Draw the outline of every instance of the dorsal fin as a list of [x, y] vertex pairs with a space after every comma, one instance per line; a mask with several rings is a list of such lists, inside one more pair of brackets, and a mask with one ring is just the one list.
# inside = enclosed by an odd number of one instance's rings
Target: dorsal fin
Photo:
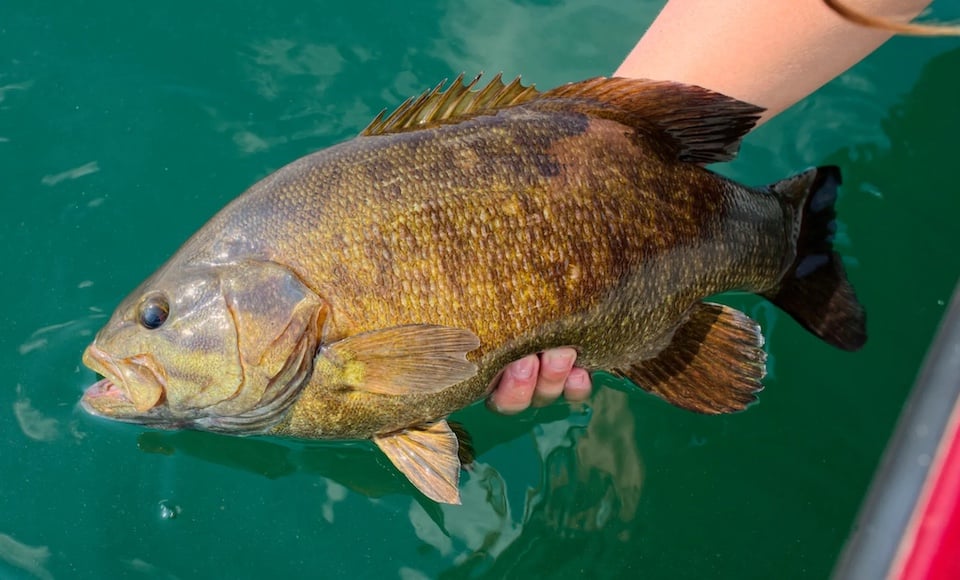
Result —
[[361, 133], [364, 137], [429, 128], [440, 124], [455, 123], [467, 118], [522, 104], [546, 111], [577, 112], [595, 117], [610, 119], [653, 134], [665, 144], [673, 146], [673, 153], [682, 161], [704, 164], [730, 160], [736, 155], [741, 139], [756, 123], [764, 109], [700, 87], [665, 81], [599, 77], [558, 87], [541, 94], [533, 86], [523, 87], [518, 77], [505, 86], [499, 73], [485, 87], [475, 90], [481, 75], [464, 85], [462, 73], [448, 88], [443, 89], [445, 81], [417, 97], [409, 99], [388, 116], [383, 110]]
[[520, 76], [515, 79], [505, 86], [500, 72], [482, 88], [472, 90], [479, 83], [482, 73], [477, 75], [468, 83], [463, 83], [463, 72], [445, 90], [446, 78], [432, 89], [417, 97], [411, 97], [387, 116], [385, 108], [360, 134], [365, 136], [412, 131], [446, 123], [455, 123], [467, 118], [529, 101], [539, 94], [532, 84], [527, 88], [520, 83]]
[[536, 100], [535, 107], [544, 110], [562, 110], [577, 111], [591, 116], [611, 119], [641, 130], [656, 130], [665, 142], [673, 145], [679, 160], [703, 164], [730, 160], [736, 155], [742, 138], [756, 123], [764, 109], [700, 87], [672, 82], [641, 79], [611, 78], [598, 77], [593, 79], [561, 86], [541, 94]]
[[382, 111], [359, 135], [369, 136], [410, 131], [426, 128], [439, 124], [452, 123], [474, 116], [529, 101], [539, 94], [533, 85], [525, 87], [520, 83], [520, 76], [505, 86], [499, 73], [481, 89], [473, 90], [481, 78], [479, 73], [471, 82], [464, 84], [462, 72], [447, 89], [443, 89], [446, 80], [417, 97], [411, 97], [390, 114], [386, 116], [386, 110]]

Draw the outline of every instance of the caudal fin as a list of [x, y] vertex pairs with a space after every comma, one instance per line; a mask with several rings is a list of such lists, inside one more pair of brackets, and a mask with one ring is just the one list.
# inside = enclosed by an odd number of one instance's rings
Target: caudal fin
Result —
[[817, 168], [773, 184], [771, 188], [777, 195], [802, 204], [796, 258], [777, 287], [762, 293], [765, 297], [789, 314], [805, 328], [826, 342], [844, 350], [853, 351], [860, 349], [866, 341], [865, 312], [848, 280], [840, 257], [833, 249], [832, 242], [835, 229], [835, 211], [834, 206], [841, 177], [839, 168], [831, 166]]

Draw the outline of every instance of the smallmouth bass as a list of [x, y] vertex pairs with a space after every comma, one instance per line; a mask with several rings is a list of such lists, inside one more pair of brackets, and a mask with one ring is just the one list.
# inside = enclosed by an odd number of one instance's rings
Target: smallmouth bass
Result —
[[762, 109], [701, 88], [657, 81], [597, 78], [540, 92], [514, 81], [505, 85], [498, 76], [481, 89], [459, 79], [408, 101], [388, 116], [381, 114], [358, 137], [300, 159], [266, 177], [219, 212], [119, 306], [84, 354], [84, 364], [105, 377], [85, 391], [81, 406], [94, 415], [151, 426], [314, 439], [371, 439], [425, 495], [439, 502], [459, 503], [460, 441], [445, 417], [486, 396], [505, 363], [556, 346], [575, 346], [580, 367], [614, 373], [677, 406], [706, 414], [740, 411], [754, 400], [766, 368], [760, 327], [742, 312], [703, 299], [734, 288], [764, 295], [824, 341], [847, 350], [858, 350], [866, 340], [865, 317], [832, 244], [839, 169], [815, 168], [766, 187], [748, 188], [707, 170], [703, 165], [731, 159]]

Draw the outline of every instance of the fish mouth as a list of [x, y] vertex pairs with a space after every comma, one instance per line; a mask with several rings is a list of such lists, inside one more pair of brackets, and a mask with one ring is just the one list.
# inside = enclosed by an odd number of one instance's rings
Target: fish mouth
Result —
[[115, 358], [92, 343], [84, 352], [83, 359], [84, 364], [103, 378], [86, 389], [81, 400], [81, 406], [90, 414], [116, 420], [141, 423], [152, 423], [163, 419], [165, 406], [166, 378], [161, 368], [150, 354], [141, 354], [122, 359]]

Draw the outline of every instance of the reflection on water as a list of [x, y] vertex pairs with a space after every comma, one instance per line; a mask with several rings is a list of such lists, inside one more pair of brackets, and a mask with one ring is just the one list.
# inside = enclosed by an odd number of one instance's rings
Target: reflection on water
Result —
[[332, 77], [341, 71], [345, 61], [336, 46], [329, 44], [325, 45], [310, 43], [299, 44], [289, 39], [277, 38], [270, 38], [254, 42], [251, 46], [252, 51], [250, 73], [260, 95], [267, 99], [272, 100], [288, 92], [285, 82], [304, 76], [310, 77], [316, 96], [321, 97], [328, 86]]
[[23, 387], [18, 384], [16, 388], [17, 398], [13, 405], [13, 410], [21, 429], [25, 435], [34, 440], [44, 442], [52, 442], [60, 436], [60, 424], [57, 419], [43, 415], [40, 411], [32, 407], [29, 398], [23, 396]]
[[[57, 441], [65, 432], [75, 440], [81, 440], [83, 435], [79, 430], [78, 422], [73, 410], [79, 393], [57, 388], [50, 383], [48, 374], [51, 370], [49, 362], [54, 353], [70, 361], [68, 368], [74, 368], [79, 375], [80, 366], [73, 353], [64, 349], [65, 345], [74, 345], [78, 340], [85, 341], [91, 339], [96, 329], [103, 321], [106, 316], [98, 312], [91, 312], [87, 317], [40, 327], [29, 334], [17, 347], [22, 367], [21, 379], [12, 390], [15, 395], [11, 405], [13, 414], [22, 433], [31, 440], [47, 443]], [[56, 405], [50, 405], [43, 395], [53, 389], [59, 394]], [[80, 283], [79, 288], [88, 288], [93, 284], [88, 281]], [[44, 400], [46, 404], [42, 406], [35, 405], [34, 400]]]
[[[245, 155], [260, 153], [305, 139], [328, 142], [352, 136], [373, 119], [378, 110], [370, 106], [371, 99], [351, 88], [344, 78], [344, 68], [370, 60], [371, 56], [354, 40], [321, 44], [311, 40], [267, 35], [254, 37], [244, 52], [240, 66], [244, 75], [253, 86], [258, 97], [268, 103], [273, 111], [269, 117], [260, 118], [211, 104], [205, 108], [217, 131], [229, 134], [237, 149]], [[388, 100], [382, 106], [396, 106], [410, 95]], [[290, 162], [291, 157], [277, 161]]]
[[[358, 98], [350, 106], [333, 105], [328, 94], [347, 61], [337, 45], [298, 41], [287, 38], [265, 37], [250, 42], [248, 53], [243, 56], [242, 68], [261, 99], [277, 103], [280, 108], [276, 117], [264, 120], [252, 119], [247, 115], [237, 118], [212, 106], [206, 108], [218, 131], [230, 134], [235, 145], [244, 154], [260, 153], [274, 147], [307, 138], [338, 136], [372, 119], [375, 113]], [[282, 129], [278, 132], [278, 122]]]
[[66, 180], [75, 179], [98, 172], [100, 168], [97, 161], [92, 161], [59, 173], [45, 175], [41, 180], [42, 184], [48, 186], [54, 186], [61, 182]]
[[[622, 543], [631, 540], [630, 525], [636, 516], [643, 479], [643, 468], [633, 427], [635, 420], [626, 401], [627, 393], [602, 388], [596, 395], [593, 415], [585, 427], [565, 421], [542, 424], [533, 430], [541, 463], [541, 480], [538, 488], [526, 490], [522, 505], [511, 505], [507, 492], [507, 484], [493, 465], [478, 462], [461, 483], [462, 507], [411, 501], [408, 516], [416, 536], [451, 565], [441, 576], [455, 578], [488, 574], [492, 577], [508, 574], [534, 576], [545, 568], [560, 572], [567, 567], [558, 565], [557, 542], [573, 542], [577, 548], [569, 554], [571, 570], [589, 566], [595, 557], [612, 543]], [[402, 578], [431, 578], [427, 571], [404, 566]]]
[[[10, 108], [9, 105], [2, 105], [7, 98], [7, 93], [17, 91], [25, 91], [31, 87], [33, 83], [32, 81], [18, 83], [8, 84], [0, 86], [0, 104], [1, 110]], [[7, 143], [11, 141], [11, 138], [7, 135], [0, 134], [0, 143]], [[0, 72], [0, 79], [3, 79], [5, 75]]]
[[[594, 398], [592, 415], [585, 427], [572, 422], [547, 423], [534, 431], [542, 464], [540, 487], [528, 491], [524, 506], [509, 506], [493, 492], [506, 485], [497, 475], [497, 485], [486, 485], [486, 502], [474, 503], [471, 512], [457, 517], [473, 524], [456, 535], [468, 549], [452, 560], [454, 565], [444, 572], [444, 577], [458, 577], [488, 574], [492, 577], [534, 575], [545, 569], [558, 572], [590, 569], [600, 552], [631, 539], [630, 527], [637, 514], [643, 479], [643, 462], [638, 449], [635, 428], [636, 420], [627, 402], [628, 394], [608, 388], [600, 388]], [[556, 548], [567, 543], [574, 549], [567, 553]], [[521, 520], [513, 522], [511, 511]]]
[[[662, 2], [648, 0], [626, 2], [617, 4], [599, 1], [571, 2], [518, 2], [514, 0], [496, 0], [480, 3], [462, 0], [445, 3], [445, 12], [440, 22], [442, 34], [435, 40], [432, 51], [435, 56], [445, 62], [451, 71], [466, 72], [467, 76], [485, 70], [492, 73], [502, 71], [507, 79], [521, 74], [545, 89], [564, 83], [612, 73], [662, 6]], [[606, 39], [619, 39], [622, 45], [612, 51]], [[577, 23], [577, 34], [570, 35], [571, 23]]]
[[333, 524], [335, 520], [334, 507], [345, 500], [347, 496], [347, 488], [331, 480], [327, 480], [325, 488], [326, 499], [321, 507], [323, 519], [329, 524]]
[[299, 468], [289, 459], [293, 449], [287, 446], [266, 441], [189, 431], [164, 432], [160, 431], [148, 431], [141, 434], [137, 440], [138, 447], [145, 452], [171, 456], [178, 452], [220, 465], [245, 471], [273, 479], [294, 473]]
[[[555, 549], [541, 540], [574, 541], [584, 546], [627, 542], [631, 539], [630, 524], [636, 517], [644, 476], [643, 463], [637, 446], [636, 421], [627, 400], [629, 394], [609, 388], [600, 388], [593, 399], [593, 412], [569, 419], [540, 423], [532, 430], [539, 467], [539, 484], [519, 494], [508, 494], [508, 485], [494, 464], [478, 460], [464, 475], [461, 484], [462, 506], [434, 504], [415, 491], [369, 443], [338, 443], [306, 444], [296, 442], [238, 438], [198, 432], [143, 432], [139, 437], [140, 450], [165, 455], [185, 454], [231, 468], [275, 479], [300, 473], [323, 477], [321, 486], [326, 497], [321, 506], [321, 517], [330, 524], [338, 522], [337, 509], [350, 510], [349, 489], [375, 501], [381, 497], [395, 504], [398, 496], [409, 496], [407, 512], [412, 534], [453, 567], [447, 572], [455, 574], [498, 570], [501, 555], [520, 552], [531, 571], [548, 559], [556, 559]], [[407, 567], [404, 578], [429, 577], [428, 571]], [[482, 452], [499, 443], [487, 440], [478, 450]], [[577, 556], [577, 566], [594, 556]], [[521, 498], [519, 504], [511, 503], [511, 497]], [[553, 413], [565, 407], [557, 404]]]
[[124, 562], [128, 570], [140, 576], [165, 580], [177, 580], [177, 576], [155, 565], [141, 559], [135, 558]]
[[31, 546], [20, 542], [9, 535], [0, 532], [0, 558], [11, 566], [26, 572], [42, 580], [52, 580], [53, 576], [47, 568], [51, 553], [47, 546]]

